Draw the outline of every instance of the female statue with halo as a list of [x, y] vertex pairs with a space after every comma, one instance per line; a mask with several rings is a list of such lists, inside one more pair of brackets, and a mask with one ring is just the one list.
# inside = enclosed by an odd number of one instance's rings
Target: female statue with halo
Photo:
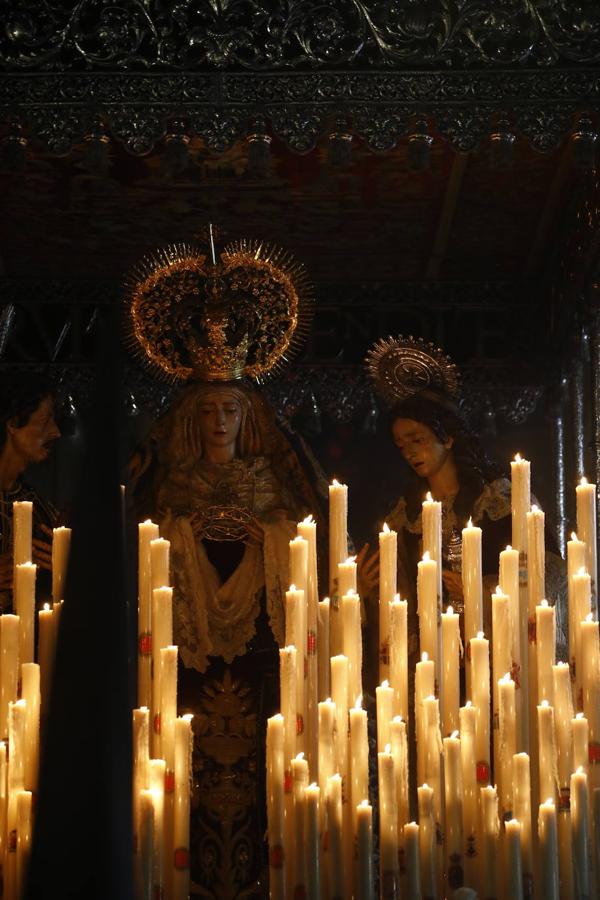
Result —
[[181, 659], [178, 691], [180, 711], [194, 712], [194, 792], [191, 835], [192, 879], [207, 897], [259, 896], [264, 834], [264, 723], [278, 705], [278, 645], [284, 646], [284, 603], [288, 582], [289, 540], [296, 535], [296, 523], [310, 513], [318, 518], [325, 489], [315, 464], [299, 438], [287, 431], [252, 382], [261, 382], [291, 357], [310, 319], [312, 293], [305, 271], [285, 251], [245, 240], [226, 247], [217, 260], [211, 234], [211, 256], [191, 246], [172, 247], [141, 263], [130, 278], [129, 309], [132, 339], [150, 364], [172, 380], [188, 381], [166, 415], [156, 424], [134, 461], [132, 472], [137, 513], [159, 521], [161, 535], [171, 542], [171, 574], [174, 591], [174, 637]]

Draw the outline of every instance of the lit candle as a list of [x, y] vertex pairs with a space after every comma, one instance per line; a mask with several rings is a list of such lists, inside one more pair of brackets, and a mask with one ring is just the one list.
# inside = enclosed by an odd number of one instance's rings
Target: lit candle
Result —
[[530, 759], [526, 753], [518, 753], [513, 756], [513, 815], [521, 824], [521, 843], [522, 863], [524, 882], [531, 885], [533, 881], [532, 821], [531, 811]]
[[284, 783], [286, 787], [285, 794], [286, 827], [291, 828], [290, 812], [292, 804], [291, 789], [291, 780], [289, 776], [291, 769], [291, 762], [296, 753], [297, 712], [296, 707], [297, 657], [296, 647], [288, 646], [279, 650], [280, 666], [280, 710], [284, 720]]
[[396, 596], [390, 605], [390, 683], [394, 691], [394, 714], [399, 715], [407, 721], [408, 717], [408, 680], [407, 629], [408, 603]]
[[357, 593], [357, 571], [356, 556], [353, 556], [338, 564], [338, 591], [340, 596], [349, 593]]
[[175, 790], [173, 856], [173, 900], [188, 900], [190, 887], [190, 853], [189, 849], [191, 764], [193, 744], [192, 723], [193, 715], [189, 714], [175, 719]]
[[435, 560], [431, 559], [428, 551], [426, 551], [422, 560], [418, 562], [417, 586], [417, 602], [419, 621], [420, 650], [427, 653], [429, 657], [436, 665], [436, 675], [439, 681], [438, 669], [440, 656], [438, 642], [439, 637], [438, 628], [439, 603], [437, 590], [438, 566]]
[[545, 515], [543, 511], [534, 504], [526, 515], [527, 521], [527, 539], [528, 553], [527, 557], [528, 577], [529, 612], [531, 618], [535, 613], [535, 607], [539, 605], [545, 596], [545, 552], [544, 537]]
[[448, 606], [446, 612], [441, 614], [442, 626], [442, 644], [443, 712], [442, 733], [447, 735], [458, 729], [459, 723], [460, 690], [459, 661], [460, 636], [459, 629], [459, 615], [455, 613], [452, 606]]
[[294, 809], [294, 850], [293, 865], [294, 881], [293, 896], [303, 896], [306, 888], [304, 818], [305, 818], [305, 804], [304, 793], [309, 783], [309, 765], [302, 752], [292, 761], [292, 774]]
[[474, 860], [477, 854], [478, 795], [477, 790], [475, 744], [476, 720], [477, 712], [469, 700], [466, 705], [460, 708], [460, 741], [463, 796], [463, 833], [467, 850], [465, 854], [465, 865], [467, 872], [467, 883], [471, 883], [475, 867]]
[[521, 823], [514, 818], [506, 822], [505, 830], [506, 856], [506, 896], [512, 900], [520, 900], [523, 896], [523, 887], [521, 857]]
[[360, 614], [360, 600], [357, 594], [349, 594], [343, 596], [341, 600], [341, 614], [343, 633], [343, 640], [340, 652], [348, 658], [349, 687], [350, 697], [356, 697], [362, 694], [362, 640]]
[[578, 898], [591, 897], [590, 880], [590, 861], [589, 800], [587, 774], [580, 768], [570, 776], [571, 827], [572, 831], [572, 851], [575, 893]]
[[[267, 804], [269, 859], [269, 880], [271, 900], [285, 900], [284, 835], [284, 719], [280, 713], [267, 719], [266, 763], [267, 767]], [[316, 845], [316, 864], [318, 870], [318, 823], [317, 826]], [[317, 812], [318, 810], [318, 787], [317, 789]]]
[[[469, 647], [469, 641], [477, 635], [483, 628], [482, 581], [482, 554], [481, 543], [482, 531], [480, 527], [474, 526], [470, 518], [468, 524], [462, 531], [462, 580], [464, 604], [464, 632], [465, 646]], [[465, 664], [467, 688], [470, 694], [470, 661], [467, 656]]]
[[493, 746], [494, 760], [498, 760], [499, 750], [499, 732], [498, 728], [499, 718], [499, 681], [506, 673], [511, 671], [512, 659], [511, 649], [509, 597], [497, 587], [495, 592], [492, 596], [492, 633], [493, 637], [492, 646], [492, 703], [494, 727], [493, 732]]
[[7, 835], [7, 808], [8, 800], [6, 788], [7, 786], [7, 743], [0, 740], [0, 836], [0, 855], [3, 859], [6, 851]]
[[9, 703], [17, 700], [19, 668], [19, 616], [6, 614], [0, 617], [0, 738], [6, 738], [8, 734], [8, 719]]
[[536, 629], [538, 696], [540, 702], [545, 699], [551, 704], [553, 703], [553, 677], [552, 668], [556, 660], [555, 656], [556, 638], [555, 611], [554, 607], [549, 605], [547, 600], [542, 600], [541, 604], [536, 607]]
[[[26, 703], [23, 699], [9, 704], [8, 722], [9, 726], [8, 743], [8, 757], [7, 790], [8, 797], [6, 823], [6, 831], [9, 849], [13, 838], [17, 831], [17, 800], [19, 792], [24, 791], [25, 767], [25, 753]], [[10, 862], [10, 852], [8, 858], [9, 864], [7, 868], [8, 884], [8, 896], [10, 896], [15, 873]]]
[[154, 825], [153, 834], [154, 838], [152, 858], [152, 869], [153, 897], [159, 897], [163, 896], [165, 880], [165, 843], [164, 796], [166, 767], [164, 759], [150, 759], [149, 764], [149, 783], [153, 801], [154, 813]]
[[386, 679], [382, 684], [376, 687], [377, 732], [377, 748], [380, 753], [384, 751], [385, 746], [391, 742], [390, 731], [393, 714], [394, 692]]
[[373, 850], [372, 827], [372, 808], [366, 799], [356, 806], [357, 832], [357, 891], [356, 896], [364, 900], [374, 900]]
[[[320, 812], [319, 808], [320, 796], [320, 790], [317, 784], [311, 784], [306, 787], [304, 792], [305, 814], [304, 828], [305, 836], [305, 850], [306, 894], [307, 900], [320, 900], [320, 870], [319, 847], [319, 836], [320, 832], [319, 823]], [[277, 897], [283, 897], [285, 894], [278, 894]], [[275, 895], [271, 892], [272, 900]]]
[[490, 768], [490, 682], [489, 659], [489, 642], [480, 631], [476, 638], [471, 639], [471, 666], [472, 678], [471, 682], [472, 692], [471, 699], [477, 710], [476, 729], [476, 750], [477, 780], [479, 785], [488, 784]]
[[[296, 663], [297, 668], [295, 710], [298, 726], [298, 732], [296, 746], [298, 751], [307, 751], [310, 766], [315, 767], [317, 763], [316, 757], [317, 749], [316, 735], [312, 735], [311, 747], [306, 746], [305, 720], [307, 712], [306, 677], [308, 666], [306, 653], [307, 649], [307, 611], [308, 565], [309, 541], [299, 535], [289, 543], [290, 555], [290, 578], [295, 592], [303, 592], [297, 598], [295, 608], [296, 621], [293, 627], [297, 656]], [[315, 709], [311, 727], [317, 729], [317, 714]], [[289, 766], [290, 759], [286, 758], [286, 770]]]
[[396, 780], [396, 794], [398, 813], [398, 840], [401, 845], [404, 826], [408, 821], [409, 815], [409, 786], [408, 763], [408, 746], [406, 722], [396, 715], [391, 722], [391, 749], [394, 760], [394, 768]]
[[441, 529], [442, 515], [442, 505], [440, 501], [434, 501], [429, 491], [422, 505], [422, 532], [423, 538], [422, 545], [424, 554], [428, 553], [430, 559], [437, 563], [437, 595], [438, 603], [441, 603], [442, 591], [442, 581], [441, 577], [442, 563], [442, 533]]
[[139, 836], [141, 806], [135, 802], [140, 796], [140, 791], [149, 789], [149, 711], [147, 707], [133, 710], [133, 772], [134, 824], [135, 833]]
[[437, 826], [441, 828], [443, 803], [441, 771], [441, 756], [443, 748], [440, 731], [439, 700], [433, 696], [425, 699], [424, 704], [425, 715], [427, 724], [426, 737], [425, 768], [425, 774], [426, 782], [432, 787], [434, 794], [433, 800]]
[[572, 721], [574, 713], [572, 699], [569, 664], [560, 662], [552, 667], [555, 727], [556, 731], [557, 755], [559, 786], [561, 796], [568, 795], [570, 777], [573, 770]]
[[498, 896], [497, 883], [498, 885], [497, 865], [499, 842], [498, 800], [496, 788], [492, 786], [481, 787], [481, 800], [483, 835], [482, 834], [483, 864], [482, 868], [484, 889], [483, 896], [487, 898], [493, 898]]
[[397, 579], [397, 533], [384, 524], [383, 529], [379, 534], [379, 676], [381, 681], [390, 678], [390, 642], [391, 638], [390, 605], [396, 595]]
[[404, 825], [404, 849], [406, 873], [406, 900], [421, 900], [421, 887], [419, 857], [419, 825], [413, 821]]
[[16, 875], [17, 897], [24, 897], [31, 845], [32, 821], [32, 791], [22, 790], [17, 794], [17, 820]]
[[558, 864], [558, 848], [556, 810], [553, 801], [549, 799], [539, 805], [538, 831], [539, 835], [541, 863], [541, 895], [546, 900], [560, 900]]
[[308, 540], [298, 535], [289, 542], [290, 582], [295, 586], [296, 590], [301, 590], [306, 593], [308, 578]]
[[572, 769], [575, 770], [581, 768], [587, 775], [589, 762], [589, 729], [588, 722], [583, 713], [580, 712], [571, 720], [573, 741], [573, 752]]
[[326, 699], [330, 694], [329, 667], [330, 653], [329, 641], [330, 623], [330, 600], [328, 597], [318, 602], [318, 636], [317, 640], [318, 660], [318, 700]]
[[13, 562], [15, 567], [32, 559], [32, 519], [33, 505], [31, 501], [15, 501], [13, 504]]
[[54, 601], [59, 601], [64, 599], [64, 590], [70, 547], [71, 533], [71, 529], [66, 527], [61, 526], [53, 529], [52, 550], [52, 597]]
[[[151, 708], [152, 702], [151, 690], [152, 678], [152, 626], [151, 617], [152, 613], [151, 542], [159, 537], [159, 526], [148, 519], [138, 525], [138, 705]], [[154, 832], [158, 826], [155, 820], [154, 825]]]
[[161, 692], [160, 713], [160, 736], [161, 756], [165, 761], [170, 785], [172, 782], [174, 767], [175, 741], [175, 721], [177, 714], [177, 669], [178, 649], [175, 645], [160, 649]]
[[152, 676], [152, 711], [151, 715], [152, 727], [152, 754], [156, 757], [161, 757], [160, 724], [161, 679], [161, 649], [173, 645], [172, 589], [168, 587], [160, 587], [152, 590], [152, 659], [153, 663]]
[[428, 658], [428, 654], [423, 652], [421, 662], [417, 663], [415, 673], [415, 714], [417, 749], [417, 778], [419, 783], [423, 783], [425, 779], [425, 749], [427, 730], [427, 722], [424, 707], [425, 697], [435, 694], [435, 666], [433, 661]]
[[502, 593], [509, 597], [509, 633], [512, 661], [515, 671], [519, 671], [521, 663], [520, 633], [519, 592], [519, 553], [509, 545], [499, 555], [499, 586]]
[[336, 752], [335, 769], [342, 777], [344, 792], [347, 786], [348, 774], [348, 734], [349, 730], [348, 723], [349, 699], [348, 666], [348, 658], [342, 655], [331, 658], [331, 684], [332, 690], [331, 695], [335, 708], [335, 732], [336, 736], [335, 747]]
[[154, 802], [153, 791], [144, 788], [139, 795], [139, 824], [138, 837], [139, 881], [141, 900], [153, 900], [153, 858], [154, 836]]
[[[306, 602], [306, 635], [304, 643], [306, 652], [306, 678], [298, 681], [305, 681], [306, 702], [298, 707], [306, 718], [302, 725], [300, 740], [300, 747], [304, 741], [307, 752], [309, 763], [316, 765], [318, 753], [318, 711], [317, 704], [319, 699], [325, 699], [329, 693], [319, 696], [319, 661], [318, 638], [319, 631], [318, 620], [319, 612], [317, 558], [317, 526], [311, 515], [297, 525], [298, 534], [308, 542]], [[326, 650], [328, 654], [329, 636], [327, 632]]]
[[19, 660], [21, 664], [34, 661], [34, 632], [35, 610], [35, 588], [37, 565], [27, 562], [15, 566], [15, 611], [20, 620], [19, 655]]
[[588, 482], [586, 478], [582, 477], [580, 483], [576, 488], [577, 524], [577, 533], [585, 544], [586, 568], [592, 579], [592, 595], [597, 599], [597, 534], [596, 493], [596, 485]]
[[461, 747], [457, 731], [450, 736], [443, 739], [444, 759], [445, 811], [445, 847], [447, 872], [452, 866], [454, 874], [453, 886], [458, 887], [463, 882], [462, 871], [463, 843], [463, 799], [462, 776]]
[[369, 797], [368, 782], [368, 745], [367, 712], [361, 708], [361, 698], [359, 697], [354, 708], [350, 708], [350, 745], [351, 749], [350, 758], [351, 798], [352, 807], [354, 811], [361, 802]]
[[396, 896], [399, 875], [398, 866], [398, 843], [396, 789], [394, 770], [394, 763], [389, 743], [383, 752], [378, 752], [378, 776], [380, 827], [380, 866], [382, 891], [383, 895], [392, 897]]
[[329, 489], [329, 592], [332, 602], [330, 613], [330, 642], [332, 656], [343, 652], [341, 623], [339, 615], [339, 602], [340, 594], [337, 581], [338, 575], [338, 564], [347, 559], [348, 555], [347, 530], [348, 492], [347, 486], [339, 483], [335, 479]]
[[35, 793], [37, 789], [39, 758], [40, 728], [40, 666], [36, 663], [23, 663], [22, 668], [22, 676], [21, 697], [26, 702], [25, 725], [25, 735], [24, 786], [26, 790]]
[[530, 508], [530, 463], [516, 453], [515, 460], [511, 462], [511, 496], [512, 518], [512, 545], [521, 553], [527, 553], [527, 522], [526, 515]]
[[153, 590], [171, 585], [170, 574], [170, 542], [160, 537], [150, 541], [150, 555], [151, 587]]
[[342, 780], [340, 774], [335, 774], [327, 778], [326, 799], [327, 821], [327, 833], [328, 837], [327, 850], [329, 896], [333, 898], [342, 898], [344, 893], [344, 865], [342, 815]]
[[592, 621], [591, 614], [580, 625], [581, 633], [582, 667], [583, 711], [588, 721], [589, 733], [589, 762], [600, 763], [600, 654], [599, 625], [598, 621]]
[[583, 680], [582, 676], [583, 670], [581, 639], [581, 624], [591, 613], [591, 577], [585, 570], [581, 569], [571, 577], [571, 581], [574, 611], [574, 626], [575, 634], [574, 638], [575, 648], [575, 704], [578, 711], [582, 710], [583, 694]]
[[509, 672], [498, 681], [499, 701], [499, 716], [498, 743], [499, 753], [495, 761], [495, 771], [499, 789], [500, 807], [503, 820], [508, 813], [512, 813], [512, 761], [517, 749], [516, 731], [515, 683], [511, 678]]
[[538, 717], [539, 757], [539, 784], [540, 796], [554, 800], [556, 799], [558, 786], [556, 782], [557, 761], [556, 754], [556, 745], [554, 737], [554, 710], [545, 700], [537, 707]]
[[574, 664], [576, 657], [576, 634], [579, 621], [576, 615], [576, 607], [573, 586], [573, 576], [581, 570], [585, 571], [585, 543], [578, 539], [577, 533], [572, 532], [571, 539], [567, 543], [567, 571], [568, 603], [569, 659], [571, 666], [571, 672], [574, 676]]
[[436, 828], [433, 803], [433, 790], [429, 785], [425, 784], [417, 789], [418, 797], [419, 831], [420, 874], [423, 897], [430, 898], [437, 896], [436, 836]]
[[43, 710], [46, 710], [49, 701], [53, 659], [54, 641], [53, 628], [54, 630], [53, 611], [48, 603], [45, 603], [43, 608], [38, 611], [38, 659], [40, 667], [41, 683], [42, 705]]
[[335, 705], [331, 699], [327, 699], [318, 703], [318, 720], [319, 724], [318, 741], [318, 773], [319, 785], [323, 802], [323, 807], [325, 807], [327, 792], [327, 779], [335, 773], [335, 720], [336, 712]]

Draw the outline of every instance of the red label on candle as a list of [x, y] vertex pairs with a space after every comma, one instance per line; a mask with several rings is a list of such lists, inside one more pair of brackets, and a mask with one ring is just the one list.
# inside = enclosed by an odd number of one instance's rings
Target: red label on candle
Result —
[[276, 845], [270, 848], [269, 857], [269, 861], [271, 868], [276, 869], [280, 869], [283, 867], [284, 857], [284, 851], [282, 845]]
[[17, 846], [17, 831], [18, 830], [14, 829], [9, 832], [8, 839], [8, 852], [16, 852]]
[[165, 770], [164, 788], [165, 794], [169, 794], [174, 792], [175, 782], [175, 775], [173, 770]]
[[293, 781], [291, 771], [286, 770], [284, 774], [284, 792], [288, 794], [292, 792]]
[[480, 761], [476, 763], [476, 777], [477, 783], [486, 785], [489, 784], [489, 775], [490, 771], [489, 764], [485, 761]]
[[158, 713], [154, 716], [153, 721], [153, 725], [154, 733], [159, 734], [161, 733], [161, 720], [160, 713]]
[[305, 655], [303, 662], [303, 675], [304, 679], [306, 679], [308, 675], [308, 661], [306, 656]]
[[528, 640], [530, 644], [535, 644], [537, 639], [536, 634], [536, 618], [528, 618]]
[[303, 717], [301, 714], [297, 714], [296, 719], [296, 734], [301, 736], [304, 732], [304, 726]]
[[184, 847], [179, 847], [174, 849], [174, 865], [175, 869], [180, 870], [184, 870], [189, 868], [189, 852], [188, 848]]
[[570, 790], [567, 786], [560, 789], [559, 795], [558, 812], [566, 812], [570, 810]]
[[380, 646], [379, 658], [380, 656], [380, 662], [384, 665], [389, 665], [390, 660], [389, 647], [389, 642], [387, 641]]
[[143, 656], [147, 656], [151, 654], [152, 648], [152, 640], [151, 633], [144, 633], [139, 636], [139, 654]]
[[307, 635], [307, 652], [308, 656], [312, 656], [316, 655], [317, 649], [317, 634], [313, 631], [309, 631]]
[[595, 764], [600, 762], [600, 743], [596, 742], [589, 742], [589, 763]]
[[520, 680], [520, 665], [515, 661], [513, 661], [511, 667], [511, 677], [515, 684], [515, 690], [521, 687]]

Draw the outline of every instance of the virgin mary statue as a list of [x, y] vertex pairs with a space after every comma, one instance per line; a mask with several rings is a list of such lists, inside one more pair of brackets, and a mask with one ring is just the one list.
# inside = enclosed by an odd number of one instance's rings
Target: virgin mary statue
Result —
[[174, 639], [181, 657], [178, 692], [180, 712], [194, 712], [194, 784], [191, 836], [192, 895], [219, 898], [264, 896], [264, 722], [277, 706], [278, 646], [284, 643], [284, 597], [289, 586], [288, 565], [289, 541], [296, 535], [296, 523], [310, 513], [318, 518], [325, 486], [304, 443], [283, 425], [253, 382], [260, 382], [291, 355], [310, 314], [311, 289], [303, 269], [282, 251], [244, 241], [227, 247], [218, 260], [192, 247], [173, 247], [142, 263], [133, 274], [129, 294], [131, 333], [147, 360], [170, 378], [187, 382], [166, 415], [155, 425], [131, 466], [137, 515], [151, 515], [160, 525], [161, 535], [171, 542], [171, 576], [174, 589]]

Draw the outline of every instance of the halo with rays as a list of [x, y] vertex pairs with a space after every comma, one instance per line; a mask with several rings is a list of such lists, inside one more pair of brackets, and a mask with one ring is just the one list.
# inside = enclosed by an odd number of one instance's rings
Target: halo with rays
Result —
[[368, 376], [386, 406], [404, 400], [416, 393], [429, 389], [438, 389], [455, 398], [459, 391], [459, 374], [455, 365], [442, 351], [433, 344], [412, 336], [400, 336], [380, 339], [368, 352], [365, 360]]

